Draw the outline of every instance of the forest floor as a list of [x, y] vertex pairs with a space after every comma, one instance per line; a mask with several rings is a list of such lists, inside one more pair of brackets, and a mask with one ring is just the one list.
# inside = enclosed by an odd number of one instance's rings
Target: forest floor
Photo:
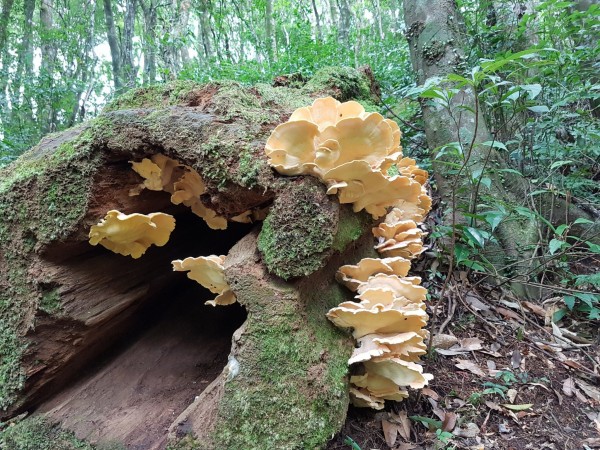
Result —
[[[433, 374], [434, 378], [427, 389], [412, 393], [406, 402], [388, 402], [384, 411], [351, 408], [344, 429], [328, 446], [328, 450], [350, 450], [511, 449], [585, 449], [600, 448], [600, 410], [598, 324], [571, 319], [553, 325], [550, 319], [558, 304], [558, 298], [548, 300], [540, 305], [519, 301], [507, 291], [473, 281], [463, 272], [459, 272], [446, 288], [445, 304], [439, 305], [435, 330], [448, 318], [443, 334], [433, 339], [438, 347], [424, 362], [425, 371]], [[440, 290], [441, 286], [431, 283], [430, 291]], [[577, 335], [570, 334], [569, 329], [577, 329]]]

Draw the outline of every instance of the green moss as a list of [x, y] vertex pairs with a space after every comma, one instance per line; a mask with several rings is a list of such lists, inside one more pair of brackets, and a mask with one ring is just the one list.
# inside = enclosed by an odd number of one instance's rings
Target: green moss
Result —
[[365, 100], [369, 101], [371, 98], [370, 87], [368, 79], [356, 69], [345, 67], [326, 67], [316, 72], [302, 90], [312, 92], [321, 92], [336, 97], [339, 101], [356, 100]]
[[55, 314], [61, 310], [61, 298], [60, 294], [57, 289], [53, 289], [43, 293], [39, 304], [38, 308], [48, 314]]
[[337, 211], [333, 210], [332, 203], [325, 194], [323, 188], [316, 179], [306, 178], [302, 184], [295, 184], [291, 183], [287, 189], [279, 195], [264, 222], [258, 241], [258, 246], [268, 270], [284, 279], [309, 275], [322, 267], [332, 246], [337, 223]]
[[171, 106], [183, 103], [188, 99], [189, 94], [195, 90], [200, 90], [203, 86], [195, 82], [188, 80], [178, 80], [165, 84], [161, 84], [130, 90], [111, 102], [104, 108], [104, 112], [119, 110], [141, 108], [157, 108]]
[[337, 232], [332, 243], [332, 248], [341, 253], [347, 246], [361, 237], [371, 225], [373, 221], [371, 217], [366, 212], [356, 213], [353, 212], [350, 207], [343, 207], [340, 211], [340, 215]]
[[0, 448], [8, 450], [93, 450], [93, 447], [89, 444], [79, 440], [70, 432], [61, 429], [38, 417], [32, 417], [20, 421], [14, 424], [8, 425], [5, 429], [0, 432]]
[[[347, 360], [352, 350], [344, 333], [327, 322], [325, 312], [332, 306], [346, 299], [337, 286], [330, 285], [328, 289], [316, 293], [315, 298], [306, 298], [309, 307], [303, 312], [302, 301], [278, 303], [276, 314], [264, 314], [257, 312], [264, 321], [253, 321], [248, 323], [246, 333], [252, 340], [252, 348], [259, 352], [252, 367], [247, 368], [246, 378], [239, 381], [235, 378], [227, 384], [220, 412], [224, 421], [229, 427], [218, 427], [215, 433], [215, 442], [219, 442], [222, 449], [268, 450], [276, 448], [295, 449], [311, 449], [320, 448], [339, 430], [347, 405]], [[250, 376], [253, 381], [248, 383]]]

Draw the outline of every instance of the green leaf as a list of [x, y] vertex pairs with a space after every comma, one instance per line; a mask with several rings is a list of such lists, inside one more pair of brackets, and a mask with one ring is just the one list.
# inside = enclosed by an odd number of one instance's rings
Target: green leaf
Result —
[[600, 254], [600, 245], [587, 241], [585, 242], [593, 253]]
[[590, 220], [583, 218], [578, 218], [572, 223], [575, 224], [594, 224], [594, 222]]
[[483, 177], [480, 182], [489, 189], [491, 189], [491, 185], [492, 181], [489, 177]]
[[522, 85], [520, 86], [519, 87], [527, 92], [529, 99], [533, 100], [534, 99], [539, 95], [542, 90], [542, 86], [539, 84], [530, 84], [526, 85]]
[[477, 228], [469, 227], [465, 227], [463, 231], [464, 234], [467, 238], [469, 243], [476, 244], [480, 247], [483, 248], [485, 244], [485, 239], [481, 232]]
[[409, 416], [410, 419], [416, 422], [418, 422], [425, 426], [428, 430], [436, 430], [441, 428], [442, 424], [442, 422], [437, 420], [426, 417], [420, 416]]
[[556, 239], [552, 239], [549, 243], [549, 251], [551, 255], [552, 255], [558, 250], [562, 247], [565, 242], [561, 240]]
[[568, 164], [572, 164], [574, 162], [571, 160], [565, 160], [561, 161], [557, 161], [552, 164], [551, 163], [550, 170], [553, 170], [557, 168]]
[[465, 246], [460, 244], [456, 244], [454, 250], [456, 262], [459, 263], [465, 260], [469, 257], [471, 252], [469, 248]]
[[565, 224], [561, 224], [563, 225], [560, 225], [556, 228], [555, 233], [560, 236], [562, 236], [564, 232], [568, 227], [569, 226]]
[[492, 233], [500, 223], [506, 216], [506, 214], [500, 211], [488, 211], [490, 212], [483, 213], [484, 219], [490, 226], [491, 228]]
[[495, 148], [499, 148], [503, 150], [507, 150], [507, 148], [504, 143], [503, 143], [499, 141], [486, 141], [480, 144], [483, 146], [487, 146]]
[[527, 107], [527, 109], [533, 112], [538, 113], [545, 113], [550, 111], [548, 107], [544, 105], [537, 105], [535, 106]]
[[503, 404], [499, 405], [502, 406], [508, 409], [515, 411], [523, 411], [529, 409], [534, 405], [532, 404]]
[[576, 300], [575, 297], [574, 297], [570, 295], [565, 295], [563, 298], [563, 300], [568, 309], [572, 311], [575, 305]]

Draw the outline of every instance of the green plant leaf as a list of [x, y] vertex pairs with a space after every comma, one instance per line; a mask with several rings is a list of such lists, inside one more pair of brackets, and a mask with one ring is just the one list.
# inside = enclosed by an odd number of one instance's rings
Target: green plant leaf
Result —
[[571, 160], [564, 160], [560, 161], [557, 161], [552, 164], [551, 163], [550, 170], [553, 170], [557, 168], [566, 165], [571, 164], [574, 162]]
[[564, 245], [562, 244], [566, 244], [564, 241], [556, 239], [552, 239], [549, 243], [549, 251], [551, 255], [552, 255]]
[[537, 105], [535, 106], [527, 107], [527, 109], [533, 112], [538, 113], [545, 113], [550, 111], [548, 107], [544, 105]]
[[576, 300], [574, 296], [569, 295], [565, 295], [563, 298], [563, 300], [568, 309], [572, 311], [575, 306], [575, 304]]
[[572, 223], [575, 224], [594, 224], [594, 222], [590, 220], [583, 218], [578, 218]]
[[471, 227], [464, 227], [463, 232], [468, 241], [468, 242], [483, 248], [485, 244], [485, 238], [483, 234], [479, 229]]
[[486, 141], [480, 144], [483, 146], [487, 146], [495, 148], [499, 148], [503, 150], [507, 150], [507, 148], [504, 143], [497, 141]]
[[534, 405], [532, 404], [503, 404], [499, 405], [502, 406], [508, 409], [515, 411], [523, 411], [529, 409]]

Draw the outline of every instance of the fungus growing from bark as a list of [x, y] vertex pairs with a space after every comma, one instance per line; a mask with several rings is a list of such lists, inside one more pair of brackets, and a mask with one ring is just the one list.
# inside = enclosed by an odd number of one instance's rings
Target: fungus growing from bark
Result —
[[[368, 113], [356, 102], [340, 103], [331, 97], [315, 100], [312, 106], [296, 110], [287, 122], [277, 126], [264, 147], [270, 163], [282, 175], [313, 175], [328, 185], [328, 194], [337, 194], [341, 203], [352, 203], [355, 213], [364, 209], [375, 218], [384, 216], [389, 208], [401, 199], [417, 204], [421, 189], [420, 181], [426, 180], [426, 172], [414, 167], [414, 160], [403, 158], [400, 143], [401, 134], [397, 124], [377, 113]], [[388, 176], [388, 169], [395, 164], [399, 165], [397, 176]]]
[[151, 245], [164, 246], [168, 241], [171, 233], [175, 227], [175, 220], [172, 216], [162, 213], [152, 213], [148, 215], [135, 213], [127, 215], [116, 210], [110, 210], [98, 224], [91, 227], [89, 234], [89, 241], [92, 246], [99, 244], [116, 253], [136, 259], [141, 257]]
[[353, 291], [357, 290], [360, 283], [366, 282], [369, 277], [376, 274], [391, 274], [403, 277], [407, 275], [410, 268], [410, 261], [401, 257], [394, 257], [390, 258], [365, 258], [359, 261], [358, 265], [346, 265], [339, 268], [336, 274], [336, 280], [344, 285], [349, 289]]
[[205, 206], [202, 202], [200, 196], [206, 192], [206, 186], [198, 172], [192, 168], [162, 154], [154, 154], [151, 159], [145, 158], [140, 162], [131, 162], [134, 171], [144, 178], [144, 182], [130, 191], [130, 195], [139, 195], [144, 188], [157, 191], [162, 190], [171, 194], [171, 202], [177, 205], [182, 204], [191, 208], [193, 213], [205, 220], [211, 229], [218, 229], [223, 230], [227, 228], [227, 219], [218, 215], [216, 211]]
[[236, 298], [225, 278], [223, 263], [224, 263], [226, 256], [211, 255], [206, 257], [189, 257], [182, 260], [176, 260], [172, 261], [173, 271], [188, 271], [187, 276], [209, 290], [214, 294], [218, 294], [216, 298], [205, 303], [213, 306], [220, 305], [229, 305], [236, 302]]

